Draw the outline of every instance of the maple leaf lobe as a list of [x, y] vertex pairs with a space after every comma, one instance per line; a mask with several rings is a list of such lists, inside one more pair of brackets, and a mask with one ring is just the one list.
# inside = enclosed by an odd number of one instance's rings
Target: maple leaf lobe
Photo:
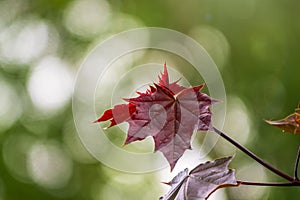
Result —
[[124, 122], [129, 119], [134, 112], [136, 112], [136, 107], [134, 104], [128, 103], [130, 104], [122, 104], [116, 105], [111, 109], [106, 110], [94, 123], [105, 121], [110, 121], [110, 126], [109, 124], [108, 128]]

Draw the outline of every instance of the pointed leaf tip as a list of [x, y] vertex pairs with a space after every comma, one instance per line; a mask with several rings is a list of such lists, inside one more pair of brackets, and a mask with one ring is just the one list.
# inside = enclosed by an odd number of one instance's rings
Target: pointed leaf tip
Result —
[[300, 102], [299, 101], [298, 108], [296, 108], [294, 113], [280, 120], [274, 120], [276, 121], [270, 120], [264, 120], [265, 122], [269, 124], [277, 127], [281, 129], [285, 132], [285, 131], [290, 132], [296, 134], [300, 134], [300, 107], [299, 107]]
[[164, 65], [164, 69], [162, 73], [161, 72], [159, 77], [158, 75], [159, 82], [158, 84], [160, 85], [168, 88], [169, 86], [169, 78], [168, 71], [166, 66], [166, 62]]
[[99, 122], [108, 121], [108, 120], [111, 122], [108, 128], [121, 123], [127, 120], [132, 116], [136, 109], [134, 104], [128, 103], [130, 104], [122, 104], [116, 105], [111, 109], [106, 110], [102, 115], [101, 117], [96, 120], [95, 119], [95, 123]]

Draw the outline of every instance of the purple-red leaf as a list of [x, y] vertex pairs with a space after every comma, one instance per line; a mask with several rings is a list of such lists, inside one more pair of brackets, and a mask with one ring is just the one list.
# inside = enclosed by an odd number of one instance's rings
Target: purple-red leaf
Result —
[[179, 190], [185, 180], [188, 176], [189, 175], [188, 171], [187, 167], [186, 169], [177, 174], [170, 182], [164, 184], [170, 185], [171, 187], [170, 191], [163, 197], [160, 197], [160, 200], [165, 200], [174, 199], [178, 193]]
[[152, 86], [145, 92], [138, 92], [139, 97], [124, 99], [124, 100], [130, 103], [126, 104], [117, 105], [112, 109], [107, 110], [96, 122], [98, 122], [110, 120], [110, 127], [125, 121], [129, 123], [128, 133], [125, 144], [144, 139], [149, 136], [154, 137], [155, 147], [155, 151], [161, 151], [168, 161], [172, 170], [178, 160], [186, 150], [191, 148], [190, 141], [194, 130], [209, 130], [211, 127], [211, 112], [209, 108], [210, 105], [215, 102], [207, 95], [200, 92], [204, 85], [204, 84], [197, 86], [187, 88], [178, 84], [177, 81], [169, 84], [169, 75], [165, 64], [164, 66], [164, 71], [159, 78], [159, 83]]
[[298, 107], [293, 114], [290, 115], [283, 119], [275, 121], [268, 120], [264, 120], [269, 124], [278, 127], [284, 131], [290, 132], [296, 134], [300, 134], [300, 103], [299, 101]]
[[230, 156], [207, 162], [199, 165], [192, 170], [188, 173], [186, 169], [178, 174], [172, 181], [168, 183], [171, 187], [171, 190], [164, 196], [159, 198], [161, 200], [201, 200], [208, 199], [209, 196], [218, 189], [223, 187], [238, 186], [238, 184], [235, 178], [233, 169], [228, 169], [228, 166], [233, 157]]

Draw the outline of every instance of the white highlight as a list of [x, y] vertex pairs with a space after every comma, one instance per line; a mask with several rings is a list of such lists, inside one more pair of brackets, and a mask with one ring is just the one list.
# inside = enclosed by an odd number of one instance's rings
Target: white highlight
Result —
[[106, 25], [107, 27], [111, 12], [110, 11], [110, 7], [108, 3], [104, 0], [77, 0], [72, 3], [67, 9], [65, 16], [65, 20], [64, 18], [66, 28], [72, 33], [79, 36], [89, 38], [95, 36], [104, 30]]
[[0, 34], [0, 56], [6, 61], [19, 63], [24, 64], [22, 63], [27, 63], [40, 56], [44, 52], [47, 47], [49, 38], [49, 32], [47, 24], [41, 21], [33, 20], [29, 21], [19, 21], [15, 23]]
[[33, 72], [29, 80], [28, 89], [31, 98], [35, 106], [39, 109], [43, 111], [52, 111], [60, 109], [65, 105], [70, 98], [72, 93], [73, 78], [72, 74], [67, 65], [67, 64], [62, 61], [56, 57], [46, 57], [39, 63]]

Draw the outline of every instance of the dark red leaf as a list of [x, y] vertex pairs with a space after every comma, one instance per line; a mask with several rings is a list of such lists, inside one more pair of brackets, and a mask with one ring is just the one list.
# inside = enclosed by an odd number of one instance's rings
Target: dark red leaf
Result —
[[165, 64], [164, 71], [159, 78], [159, 82], [143, 93], [138, 91], [139, 96], [134, 98], [124, 99], [128, 104], [117, 105], [112, 109], [105, 111], [104, 113], [96, 122], [111, 120], [110, 127], [125, 121], [129, 123], [129, 129], [125, 144], [144, 139], [149, 136], [154, 137], [155, 147], [155, 151], [159, 150], [164, 154], [170, 165], [172, 170], [180, 157], [182, 156], [186, 149], [191, 149], [190, 142], [194, 130], [209, 130], [211, 127], [211, 112], [208, 107], [215, 102], [207, 95], [200, 92], [204, 85], [204, 84], [197, 86], [187, 88], [178, 84], [177, 82], [169, 83], [168, 71]]
[[238, 186], [238, 184], [235, 178], [233, 169], [227, 169], [232, 159], [231, 156], [222, 158], [212, 161], [201, 164], [188, 173], [188, 170], [186, 169], [178, 174], [172, 181], [168, 183], [171, 187], [171, 189], [165, 196], [160, 198], [160, 200], [203, 200], [208, 198], [212, 193], [218, 189], [223, 187]]
[[268, 120], [264, 120], [271, 125], [278, 127], [284, 131], [290, 132], [296, 134], [300, 134], [300, 103], [299, 101], [298, 107], [293, 114], [290, 115], [283, 119], [275, 121]]

